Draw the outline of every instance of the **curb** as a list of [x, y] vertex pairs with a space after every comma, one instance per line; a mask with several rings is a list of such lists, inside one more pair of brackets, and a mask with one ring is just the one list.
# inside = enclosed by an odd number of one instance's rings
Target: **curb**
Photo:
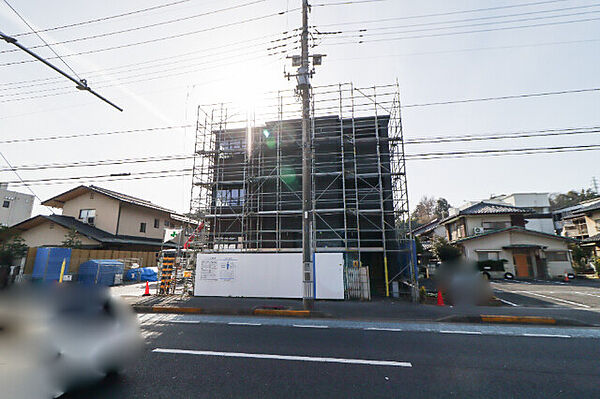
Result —
[[490, 324], [514, 324], [516, 325], [525, 324], [551, 326], [593, 327], [596, 327], [596, 325], [583, 322], [571, 319], [557, 318], [538, 316], [522, 316], [500, 315], [479, 315], [475, 316], [448, 316], [435, 321], [442, 322], [471, 323]]
[[209, 309], [193, 307], [161, 306], [132, 305], [133, 310], [137, 313], [152, 313], [175, 314], [194, 314], [217, 315], [233, 315], [237, 316], [241, 315], [250, 316], [265, 316], [288, 317], [308, 318], [309, 317], [327, 317], [325, 313], [317, 311], [301, 310], [279, 309], [261, 309], [261, 308], [249, 310], [245, 309]]

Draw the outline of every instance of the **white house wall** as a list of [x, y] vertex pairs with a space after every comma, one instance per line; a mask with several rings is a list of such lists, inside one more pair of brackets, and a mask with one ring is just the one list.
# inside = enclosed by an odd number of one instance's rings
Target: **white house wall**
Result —
[[[505, 250], [501, 248], [512, 245], [536, 245], [544, 247], [544, 251], [568, 251], [568, 245], [566, 241], [562, 239], [547, 237], [515, 231], [508, 231], [485, 236], [475, 239], [462, 242], [466, 259], [473, 261], [478, 261], [477, 251], [499, 251], [499, 259], [504, 259], [508, 261], [504, 264], [505, 271], [516, 275], [514, 262], [513, 261], [512, 250]], [[572, 270], [571, 262], [554, 262], [548, 261], [547, 264], [549, 274], [553, 277], [562, 276], [566, 270]]]

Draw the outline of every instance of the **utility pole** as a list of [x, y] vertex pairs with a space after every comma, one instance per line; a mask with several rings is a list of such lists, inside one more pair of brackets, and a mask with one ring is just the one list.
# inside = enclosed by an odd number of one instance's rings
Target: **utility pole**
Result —
[[303, 307], [309, 310], [313, 308], [314, 304], [313, 274], [312, 233], [312, 198], [311, 194], [312, 182], [312, 140], [310, 126], [310, 82], [309, 59], [308, 36], [308, 17], [309, 7], [308, 0], [303, 0], [302, 7], [301, 57], [301, 64], [298, 70], [298, 83], [297, 88], [301, 94], [302, 102], [302, 222], [302, 253], [303, 275]]
[[313, 156], [311, 122], [310, 117], [311, 111], [310, 107], [311, 87], [310, 80], [314, 73], [310, 62], [312, 58], [312, 66], [321, 65], [324, 54], [309, 54], [309, 36], [308, 15], [310, 8], [308, 0], [302, 0], [301, 56], [292, 55], [292, 66], [298, 66], [297, 74], [283, 73], [289, 79], [294, 75], [297, 80], [296, 93], [300, 95], [302, 102], [302, 264], [303, 286], [303, 307], [308, 310], [313, 308], [315, 298], [313, 264], [313, 254], [312, 217], [313, 213], [312, 192], [312, 162]]
[[594, 176], [592, 179], [592, 185], [596, 194], [600, 196], [599, 185], [597, 178]]

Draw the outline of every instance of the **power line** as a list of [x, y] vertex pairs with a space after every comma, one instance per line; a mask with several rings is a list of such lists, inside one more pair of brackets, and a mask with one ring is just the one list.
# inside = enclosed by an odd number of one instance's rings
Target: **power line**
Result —
[[591, 134], [600, 133], [600, 126], [594, 126], [596, 127], [584, 128], [552, 129], [507, 133], [494, 134], [474, 135], [435, 136], [423, 137], [405, 138], [404, 144], [434, 144], [460, 142], [481, 141], [509, 139], [531, 138], [544, 137], [567, 136], [586, 134]]
[[[51, 44], [54, 45], [65, 44], [89, 40], [115, 35], [125, 33], [142, 30], [155, 27], [171, 24], [205, 16], [216, 14], [221, 12], [228, 11], [245, 7], [266, 1], [267, 0], [255, 0], [250, 2], [239, 5], [224, 8], [208, 12], [178, 18], [166, 21], [149, 24], [110, 32], [101, 33], [93, 35], [56, 42]], [[5, 51], [0, 51], [0, 53], [7, 53], [17, 51], [15, 50], [3, 50]], [[33, 49], [43, 47], [42, 45], [30, 47]]]
[[122, 112], [124, 110], [118, 106], [107, 99], [88, 86], [86, 81], [82, 79], [78, 80], [63, 71], [51, 63], [27, 48], [19, 43], [18, 43], [16, 39], [6, 35], [0, 32], [0, 38], [7, 42], [7, 43], [12, 44], [30, 55], [36, 59], [65, 77], [75, 83], [78, 90], [86, 91], [120, 111]]
[[[178, 72], [156, 76], [148, 73], [140, 74], [129, 77], [130, 78], [141, 76], [145, 77], [141, 79], [135, 79], [126, 81], [118, 80], [116, 83], [110, 84], [99, 85], [98, 88], [106, 88], [118, 86], [122, 86], [130, 84], [144, 82], [176, 76], [185, 75], [196, 72], [203, 71], [230, 65], [230, 63], [225, 63], [206, 68], [198, 68], [187, 71], [180, 72], [181, 68], [171, 68], [167, 70], [177, 70]], [[72, 94], [72, 90], [67, 90], [60, 92], [53, 92], [63, 89], [61, 88], [55, 88], [48, 91], [53, 91], [48, 94], [17, 98], [13, 98], [6, 100], [1, 100], [0, 103], [7, 103], [27, 100], [52, 97], [65, 94]], [[250, 58], [245, 58], [245, 61], [249, 61], [263, 59], [263, 55]], [[161, 73], [165, 71], [157, 71]], [[41, 90], [37, 92], [42, 92]]]
[[569, 146], [543, 147], [522, 148], [514, 149], [496, 149], [474, 150], [463, 151], [443, 152], [438, 152], [414, 154], [406, 154], [406, 160], [423, 160], [442, 159], [449, 158], [454, 159], [468, 157], [481, 156], [488, 157], [506, 155], [520, 155], [543, 154], [565, 152], [570, 152], [591, 151], [600, 150], [600, 144], [593, 145]]
[[[558, 153], [578, 152], [589, 151], [596, 151], [600, 150], [600, 144], [595, 145], [565, 146], [543, 147], [537, 147], [510, 149], [494, 149], [440, 152], [434, 152], [410, 154], [405, 155], [407, 160], [430, 160], [457, 159], [473, 157], [492, 157], [512, 155], [528, 155]], [[192, 171], [191, 168], [179, 169], [120, 173], [98, 175], [75, 176], [65, 177], [55, 177], [39, 179], [34, 179], [18, 181], [9, 181], [8, 184], [21, 184], [25, 185], [29, 184], [36, 185], [36, 183], [44, 184], [50, 184], [59, 182], [63, 182], [67, 183], [76, 180], [85, 180], [89, 181], [94, 179], [109, 178], [113, 179], [105, 181], [130, 180], [138, 180], [150, 178], [175, 177], [180, 177]], [[178, 173], [178, 175], [168, 176], [165, 174]]]
[[[451, 24], [463, 22], [494, 19], [528, 15], [578, 9], [586, 8], [599, 7], [600, 4], [589, 5], [548, 10], [535, 11], [522, 13], [499, 15], [481, 17], [446, 21], [441, 21], [403, 25], [399, 25], [383, 27], [367, 28], [352, 30], [329, 32], [322, 33], [317, 31], [316, 35], [335, 35], [354, 32], [364, 35], [368, 35], [371, 31], [395, 29], [424, 26], [428, 26], [444, 24]], [[582, 12], [524, 18], [504, 21], [496, 21], [473, 24], [470, 24], [414, 30], [394, 32], [390, 32], [386, 34], [401, 33], [409, 33], [445, 29], [454, 29], [462, 27], [467, 27], [484, 26], [498, 24], [505, 24], [518, 22], [531, 21], [554, 18], [562, 18], [572, 16], [585, 15], [599, 12], [597, 11], [582, 11]], [[374, 33], [371, 35], [383, 35], [387, 33]]]
[[[535, 28], [537, 27], [561, 25], [573, 23], [588, 22], [599, 20], [600, 18], [589, 18], [567, 21], [550, 22], [537, 24], [492, 28], [473, 30], [454, 32], [449, 32], [430, 34], [407, 36], [403, 36], [392, 38], [386, 38], [363, 40], [332, 43], [324, 43], [327, 45], [340, 45], [357, 44], [378, 42], [382, 42], [402, 40], [427, 38], [451, 36], [464, 34], [479, 33], [498, 31], [517, 29]], [[353, 36], [347, 36], [346, 38], [360, 37], [358, 34]], [[314, 48], [318, 44], [313, 44]]]
[[[1, 151], [0, 155], [13, 173], [17, 176], [19, 180], [18, 182], [22, 183], [34, 196], [36, 198], [40, 201], [40, 204], [42, 202], [38, 195], [34, 192], [30, 186], [25, 182], [17, 171], [13, 168], [11, 164]], [[54, 212], [51, 208], [47, 208], [52, 212], [53, 215], [55, 213]]]
[[185, 125], [165, 126], [135, 129], [111, 131], [91, 133], [70, 134], [64, 135], [53, 135], [45, 137], [34, 137], [4, 140], [0, 141], [0, 144], [11, 144], [28, 142], [49, 141], [69, 139], [91, 137], [126, 134], [146, 132], [153, 132], [177, 129], [181, 129], [196, 126], [192, 124], [187, 124]]
[[39, 179], [35, 179], [16, 181], [12, 181], [6, 182], [9, 184], [16, 184], [20, 183], [22, 184], [41, 183], [57, 181], [89, 180], [91, 179], [106, 178], [122, 178], [133, 177], [150, 175], [154, 174], [175, 173], [190, 172], [193, 170], [190, 168], [186, 169], [163, 170], [155, 171], [132, 172], [120, 173], [116, 173], [100, 175], [73, 176], [69, 177], [56, 177]]
[[550, 92], [530, 93], [511, 95], [492, 97], [474, 98], [470, 99], [454, 100], [415, 104], [408, 104], [400, 106], [403, 108], [408, 108], [432, 106], [455, 104], [465, 103], [480, 102], [502, 100], [538, 97], [556, 95], [573, 94], [577, 93], [594, 92], [600, 91], [600, 88], [586, 88], [584, 89], [579, 89], [556, 91]]
[[[45, 46], [49, 48], [56, 57], [81, 81], [81, 78], [59, 54], [44, 40], [38, 32], [34, 30], [34, 29], [18, 12], [7, 0], [3, 0], [5, 4], [9, 7], [32, 32], [36, 34], [36, 35], [44, 44], [44, 46], [35, 46], [30, 48], [43, 47]], [[7, 50], [14, 53], [19, 50], [15, 49], [13, 50]], [[1, 53], [5, 51], [0, 51]]]
[[[207, 56], [206, 52], [213, 50], [217, 50], [228, 47], [247, 44], [255, 41], [278, 36], [272, 34], [249, 39], [226, 43], [219, 46], [210, 47], [194, 51], [176, 54], [169, 56], [150, 59], [141, 62], [125, 64], [118, 66], [87, 71], [82, 73], [90, 77], [97, 76], [103, 76], [102, 72], [118, 70], [133, 66], [139, 67], [141, 65], [151, 64], [162, 61], [168, 61], [170, 66], [174, 59], [194, 54], [203, 53], [202, 57], [195, 58], [204, 58]], [[14, 87], [1, 88], [2, 91], [31, 87], [35, 87], [41, 85], [55, 84], [61, 78], [39, 78], [37, 79], [25, 80], [12, 82], [0, 83], [0, 87], [5, 86], [12, 86]], [[232, 53], [249, 48], [261, 46], [273, 42], [273, 41], [263, 42], [251, 45], [246, 45], [239, 49], [234, 49], [223, 52], [212, 53], [207, 55], [211, 56], [223, 54]], [[31, 85], [19, 86], [28, 83], [32, 83]], [[37, 81], [42, 83], [35, 84]]]
[[[74, 56], [91, 54], [136, 46], [164, 41], [216, 30], [233, 26], [235, 26], [279, 16], [284, 15], [289, 12], [297, 11], [299, 8], [283, 11], [237, 21], [199, 30], [190, 31], [178, 34], [140, 41], [131, 43], [127, 43], [93, 50], [90, 50], [63, 55], [65, 58]], [[23, 60], [19, 61], [9, 62], [0, 64], [0, 66], [7, 66], [16, 65], [33, 62], [29, 60]]]
[[328, 26], [359, 24], [377, 22], [383, 22], [400, 20], [415, 19], [433, 17], [444, 16], [468, 13], [487, 11], [492, 11], [502, 9], [516, 8], [562, 2], [568, 1], [570, 0], [551, 0], [549, 1], [544, 1], [529, 3], [525, 3], [502, 6], [484, 8], [463, 10], [439, 13], [423, 14], [419, 15], [387, 18], [372, 20], [365, 20], [361, 21], [340, 23], [320, 24], [321, 27]]
[[[462, 141], [492, 140], [510, 138], [522, 138], [588, 134], [600, 132], [600, 126], [592, 126], [588, 127], [579, 127], [557, 128], [508, 132], [497, 132], [478, 135], [445, 135], [429, 136], [405, 138], [405, 144], [426, 144]], [[92, 137], [141, 133], [151, 133], [182, 129], [194, 127], [194, 124], [185, 124], [181, 125], [160, 126], [143, 128], [89, 133], [78, 133], [58, 135], [56, 134], [45, 136], [0, 140], [0, 144], [11, 144], [76, 139]]]
[[[181, 0], [173, 2], [128, 12], [105, 17], [98, 18], [74, 23], [47, 28], [38, 30], [37, 32], [46, 32], [81, 26], [122, 17], [134, 15], [168, 7], [184, 3], [191, 1], [192, 0]], [[27, 32], [12, 35], [16, 37], [26, 36], [33, 33]]]

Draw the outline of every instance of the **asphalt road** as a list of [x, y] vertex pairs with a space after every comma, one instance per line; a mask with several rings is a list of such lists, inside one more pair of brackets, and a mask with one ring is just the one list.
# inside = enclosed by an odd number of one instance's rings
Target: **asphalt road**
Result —
[[587, 398], [598, 397], [600, 374], [600, 331], [596, 329], [544, 327], [525, 327], [429, 323], [384, 323], [331, 320], [315, 320], [210, 316], [154, 315], [140, 315], [147, 347], [141, 358], [120, 376], [107, 379], [89, 389], [64, 396], [70, 398], [326, 398], [336, 397], [357, 398], [403, 398], [452, 397], [502, 398], [522, 397], [537, 398], [563, 397], [568, 398]]
[[559, 308], [568, 308], [595, 311], [600, 311], [600, 282], [593, 280], [574, 280], [569, 282], [553, 281], [508, 281], [496, 280], [491, 283], [494, 290], [494, 294], [508, 306]]

